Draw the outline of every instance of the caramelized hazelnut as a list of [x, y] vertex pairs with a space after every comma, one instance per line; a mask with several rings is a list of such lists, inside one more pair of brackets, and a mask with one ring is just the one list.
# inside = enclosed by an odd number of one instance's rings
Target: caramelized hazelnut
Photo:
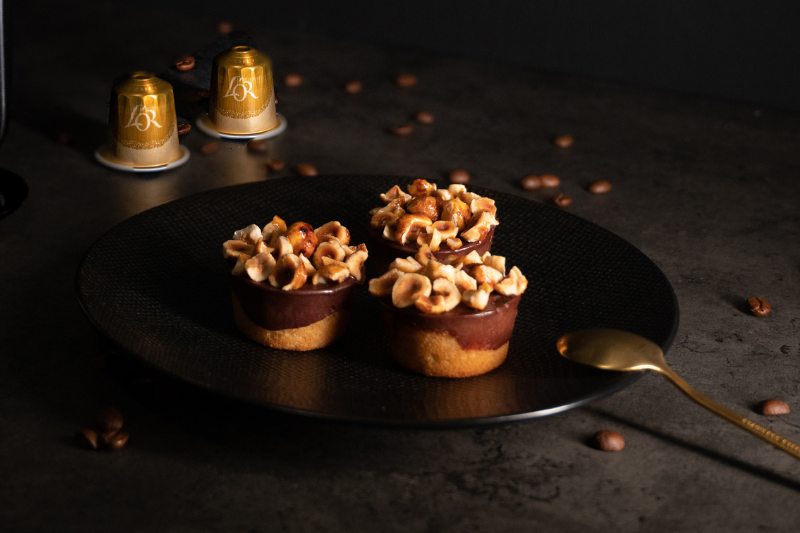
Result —
[[285, 235], [292, 247], [294, 255], [303, 255], [308, 258], [312, 256], [318, 244], [318, 240], [313, 228], [310, 224], [303, 222], [296, 222], [289, 227]]
[[441, 198], [434, 196], [426, 196], [422, 197], [416, 197], [406, 204], [406, 211], [413, 214], [424, 215], [433, 221], [437, 221], [441, 215], [444, 203]]
[[415, 179], [412, 184], [408, 186], [408, 191], [410, 195], [416, 197], [429, 196], [437, 189], [436, 185], [431, 183], [424, 179]]

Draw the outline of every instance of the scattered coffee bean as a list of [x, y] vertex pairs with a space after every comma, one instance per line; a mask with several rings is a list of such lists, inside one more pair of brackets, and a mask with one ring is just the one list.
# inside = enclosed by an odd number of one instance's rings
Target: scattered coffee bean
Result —
[[790, 413], [790, 408], [788, 404], [778, 399], [768, 399], [758, 403], [758, 412], [763, 415], [782, 415]]
[[284, 79], [284, 84], [288, 87], [297, 87], [303, 84], [303, 77], [298, 74], [288, 74]]
[[216, 30], [218, 34], [222, 35], [226, 35], [232, 32], [234, 28], [233, 24], [229, 21], [219, 21], [216, 25]]
[[219, 147], [219, 143], [215, 142], [210, 142], [201, 146], [200, 151], [205, 155], [213, 154], [213, 153], [217, 151]]
[[594, 433], [594, 442], [597, 448], [604, 451], [621, 451], [625, 446], [625, 441], [621, 434], [615, 431], [609, 430], [602, 430]]
[[91, 449], [97, 449], [98, 445], [98, 436], [96, 432], [92, 430], [88, 429], [78, 429], [75, 433], [76, 438], [79, 445]]
[[396, 81], [397, 85], [403, 87], [409, 87], [413, 86], [417, 84], [417, 78], [415, 75], [408, 73], [403, 73], [397, 76]]
[[266, 161], [266, 166], [272, 171], [278, 172], [284, 169], [285, 165], [285, 161], [282, 159], [270, 159]]
[[559, 207], [565, 207], [569, 206], [572, 202], [572, 198], [569, 196], [562, 193], [556, 196], [553, 201]]
[[541, 177], [543, 187], [550, 188], [558, 187], [560, 184], [560, 179], [556, 176], [552, 174], [542, 174]]
[[192, 69], [195, 65], [195, 58], [191, 56], [185, 56], [175, 61], [175, 67], [180, 71], [187, 71]]
[[267, 139], [253, 139], [247, 142], [247, 149], [251, 152], [266, 152], [269, 147], [269, 143]]
[[470, 182], [470, 175], [466, 170], [462, 169], [455, 169], [450, 172], [448, 176], [450, 183], [462, 184]]
[[99, 436], [99, 441], [104, 447], [108, 447], [113, 438], [114, 438], [120, 430], [110, 430], [102, 432]]
[[71, 135], [69, 133], [65, 132], [62, 131], [57, 134], [56, 138], [56, 142], [61, 145], [68, 145], [71, 143], [72, 139]]
[[125, 446], [129, 438], [129, 434], [124, 430], [120, 430], [112, 436], [106, 444], [106, 448], [109, 450], [114, 451], [118, 450]]
[[344, 90], [348, 93], [353, 94], [361, 92], [363, 88], [362, 82], [355, 80], [345, 83]]
[[521, 181], [521, 187], [526, 190], [536, 190], [542, 188], [543, 185], [541, 176], [534, 175], [530, 175], [525, 177]]
[[567, 148], [573, 145], [573, 137], [569, 135], [561, 135], [556, 137], [555, 137], [553, 141], [556, 146], [562, 148]]
[[183, 136], [187, 134], [191, 131], [191, 125], [187, 123], [180, 123], [177, 125], [178, 135]]
[[609, 192], [611, 189], [611, 184], [607, 181], [603, 180], [599, 180], [594, 182], [589, 185], [589, 192], [596, 194], [603, 194]]
[[103, 432], [112, 431], [116, 432], [123, 427], [123, 417], [114, 407], [107, 407], [100, 410], [97, 416], [97, 425]]
[[392, 134], [399, 136], [403, 136], [408, 135], [413, 132], [413, 126], [409, 124], [404, 125], [395, 125], [390, 127], [389, 130]]
[[202, 99], [206, 99], [210, 97], [210, 91], [205, 89], [199, 89], [195, 92], [197, 96]]
[[299, 175], [304, 176], [314, 176], [318, 175], [318, 170], [313, 165], [306, 163], [302, 163], [296, 166], [296, 170]]
[[759, 317], [767, 315], [771, 311], [771, 306], [768, 301], [762, 298], [754, 297], [749, 297], [747, 300], [751, 313]]
[[420, 123], [425, 124], [432, 124], [434, 121], [434, 117], [431, 113], [427, 112], [420, 112], [415, 115], [415, 120]]

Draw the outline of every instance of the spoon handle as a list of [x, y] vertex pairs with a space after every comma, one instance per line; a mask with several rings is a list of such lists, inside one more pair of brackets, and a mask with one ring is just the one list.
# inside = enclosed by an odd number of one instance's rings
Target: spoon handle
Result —
[[702, 395], [686, 382], [669, 367], [658, 368], [661, 374], [693, 401], [741, 428], [759, 437], [796, 458], [800, 460], [800, 446], [789, 440], [771, 431]]

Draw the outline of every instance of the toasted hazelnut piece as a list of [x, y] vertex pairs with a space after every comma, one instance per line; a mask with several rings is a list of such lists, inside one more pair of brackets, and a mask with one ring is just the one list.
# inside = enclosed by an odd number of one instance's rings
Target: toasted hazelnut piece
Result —
[[273, 243], [276, 243], [278, 238], [286, 233], [287, 229], [286, 223], [279, 216], [274, 216], [271, 222], [264, 226], [262, 230], [262, 237], [269, 246], [274, 248]]
[[303, 255], [300, 256], [306, 270], [308, 276], [311, 276], [315, 274], [317, 270], [314, 266], [310, 260]]
[[449, 185], [447, 190], [448, 190], [453, 197], [458, 197], [461, 193], [466, 192], [466, 186], [463, 184], [455, 184], [455, 183]]
[[383, 238], [391, 241], [395, 241], [396, 235], [396, 230], [388, 225], [384, 227], [383, 234], [382, 233]]
[[281, 235], [278, 238], [275, 246], [272, 253], [275, 258], [278, 259], [283, 256], [289, 254], [293, 254], [293, 248], [291, 244], [286, 237]]
[[427, 244], [421, 244], [415, 258], [420, 265], [426, 266], [431, 259], [433, 259], [433, 254], [430, 248]]
[[463, 244], [461, 240], [457, 238], [448, 238], [445, 242], [450, 249], [455, 250], [460, 248], [464, 245]]
[[414, 273], [418, 272], [422, 269], [422, 265], [418, 262], [412, 257], [408, 257], [406, 258], [398, 258], [393, 261], [388, 268], [393, 269], [397, 269], [405, 273]]
[[345, 252], [345, 256], [348, 257], [353, 254], [360, 251], [368, 252], [366, 244], [362, 243], [357, 246], [342, 246]]
[[268, 253], [260, 253], [247, 260], [244, 266], [248, 276], [254, 281], [261, 282], [269, 278], [273, 273], [275, 268], [276, 262], [273, 256]]
[[434, 221], [438, 220], [442, 212], [443, 206], [443, 201], [441, 198], [434, 196], [426, 196], [422, 197], [417, 197], [408, 202], [405, 208], [408, 213], [414, 214], [423, 215]]
[[346, 257], [346, 253], [344, 249], [340, 244], [331, 241], [327, 241], [319, 244], [313, 255], [313, 263], [318, 269], [325, 265], [322, 260], [323, 257], [328, 257], [337, 261], [344, 261]]
[[359, 251], [347, 257], [346, 264], [350, 272], [350, 275], [358, 281], [361, 281], [362, 277], [362, 267], [368, 256], [368, 251]]
[[371, 217], [375, 215], [375, 214], [383, 209], [382, 207], [378, 207], [371, 209], [368, 213]]
[[484, 264], [472, 264], [465, 267], [464, 271], [475, 279], [479, 285], [485, 283], [492, 287], [503, 279], [503, 274], [491, 267]]
[[418, 236], [420, 231], [433, 223], [429, 218], [423, 215], [406, 214], [400, 217], [397, 222], [397, 226], [395, 230], [395, 242], [401, 244], [405, 244], [409, 242], [414, 242]]
[[389, 191], [380, 195], [381, 200], [386, 204], [388, 204], [394, 200], [398, 199], [402, 199], [401, 207], [403, 205], [413, 197], [409, 194], [405, 193], [398, 185], [394, 185]]
[[469, 290], [477, 290], [477, 283], [475, 279], [470, 276], [463, 270], [455, 271], [454, 278], [454, 283], [459, 290], [463, 292]]
[[443, 209], [440, 216], [440, 220], [448, 221], [453, 223], [457, 227], [459, 231], [464, 228], [471, 215], [468, 205], [459, 199], [454, 197], [453, 199], [444, 202]]
[[478, 263], [482, 263], [482, 259], [480, 255], [474, 250], [470, 252], [470, 253], [463, 257], [463, 262], [465, 266], [468, 265]]
[[393, 303], [396, 307], [403, 308], [413, 305], [420, 296], [429, 296], [431, 292], [432, 286], [430, 280], [426, 277], [422, 275], [413, 273], [405, 273], [397, 279], [393, 286], [392, 293], [392, 299]]
[[503, 256], [491, 255], [487, 252], [482, 258], [484, 264], [500, 272], [502, 276], [506, 276], [506, 269], [505, 264], [507, 259]]
[[443, 220], [439, 220], [434, 222], [430, 227], [426, 228], [426, 232], [430, 233], [434, 230], [436, 230], [441, 234], [442, 240], [445, 240], [457, 237], [458, 229], [454, 223], [450, 221]]
[[304, 264], [298, 255], [292, 253], [281, 256], [276, 262], [274, 271], [269, 277], [270, 284], [275, 287], [279, 287], [283, 290], [296, 290], [302, 287], [306, 283], [307, 277], [307, 273]]
[[415, 179], [412, 184], [408, 186], [408, 192], [412, 195], [410, 196], [419, 197], [428, 196], [432, 194], [437, 188], [436, 184], [431, 183], [426, 180], [422, 179]]
[[430, 261], [426, 266], [422, 273], [432, 280], [441, 279], [445, 279], [453, 283], [454, 281], [456, 271], [453, 266], [444, 264], [437, 261]]
[[397, 222], [404, 213], [401, 214], [390, 211], [380, 210], [371, 218], [370, 225], [374, 228], [388, 227], [392, 228], [396, 227]]
[[475, 193], [465, 191], [460, 192], [458, 196], [459, 199], [469, 205], [475, 200], [481, 198], [481, 196]]
[[234, 233], [232, 238], [235, 240], [241, 240], [246, 242], [250, 244], [254, 244], [262, 237], [261, 230], [256, 224], [251, 224], [245, 228], [238, 230]]
[[381, 276], [373, 279], [369, 281], [369, 291], [373, 296], [380, 297], [386, 297], [391, 295], [393, 287], [397, 279], [405, 273], [397, 269], [391, 269]]
[[350, 275], [349, 269], [341, 263], [336, 264], [329, 264], [324, 266], [317, 271], [312, 278], [313, 285], [340, 283], [346, 280]]
[[419, 246], [426, 245], [434, 252], [439, 251], [442, 239], [441, 235], [438, 231], [434, 229], [432, 233], [420, 233], [417, 239], [417, 243]]
[[322, 257], [321, 262], [323, 267], [325, 266], [334, 265], [339, 266], [344, 268], [348, 267], [344, 261], [338, 261], [329, 257]]
[[237, 258], [242, 254], [252, 255], [254, 249], [253, 245], [240, 240], [230, 240], [223, 243], [223, 257], [226, 259], [232, 259]]
[[438, 190], [434, 191], [433, 195], [439, 197], [443, 202], [449, 200], [453, 199], [453, 194], [447, 189], [436, 189]]
[[491, 284], [485, 282], [478, 285], [477, 289], [486, 293], [486, 294], [490, 294], [493, 292], [494, 288], [495, 287]]
[[238, 257], [237, 261], [232, 270], [232, 275], [238, 276], [245, 273], [245, 265], [247, 261], [251, 258], [251, 256], [243, 253]]
[[263, 238], [260, 238], [256, 243], [254, 247], [254, 255], [262, 253], [269, 253], [273, 251], [273, 249], [268, 247]]
[[486, 197], [479, 197], [470, 202], [470, 209], [473, 215], [484, 212], [484, 211], [489, 213], [493, 216], [495, 216], [497, 212], [497, 208], [494, 200]]
[[318, 244], [318, 240], [313, 228], [310, 224], [303, 222], [296, 222], [289, 227], [285, 235], [292, 246], [294, 254], [298, 255], [302, 254], [308, 257], [312, 256]]
[[479, 290], [466, 290], [461, 295], [461, 301], [469, 307], [480, 310], [484, 309], [488, 303], [489, 293]]
[[495, 290], [502, 295], [508, 296], [521, 295], [526, 290], [528, 282], [517, 266], [512, 268], [507, 277], [495, 285]]
[[485, 239], [492, 227], [498, 225], [496, 218], [488, 212], [484, 211], [478, 215], [474, 215], [470, 221], [470, 228], [462, 233], [460, 237], [468, 242], [474, 242]]
[[340, 224], [338, 221], [331, 221], [314, 230], [314, 232], [319, 242], [323, 242], [332, 236], [337, 239], [342, 246], [349, 245], [350, 239], [350, 233], [348, 229]]
[[416, 307], [424, 313], [435, 314], [443, 313], [451, 310], [457, 306], [461, 300], [461, 295], [459, 291], [453, 283], [446, 279], [436, 279], [432, 285], [434, 296], [421, 296], [414, 302]]

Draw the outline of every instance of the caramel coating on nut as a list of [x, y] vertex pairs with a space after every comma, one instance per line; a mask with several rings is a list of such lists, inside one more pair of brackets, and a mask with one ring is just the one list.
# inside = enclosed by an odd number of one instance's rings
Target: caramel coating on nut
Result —
[[314, 232], [319, 242], [326, 241], [329, 237], [333, 237], [343, 246], [349, 245], [350, 241], [350, 233], [348, 229], [340, 224], [338, 221], [331, 221], [314, 230]]
[[269, 281], [272, 286], [279, 287], [283, 290], [296, 290], [302, 287], [306, 283], [307, 277], [307, 273], [304, 265], [300, 257], [294, 254], [286, 254], [277, 260], [273, 274], [269, 276]]
[[274, 248], [278, 238], [286, 233], [287, 229], [285, 221], [278, 216], [274, 216], [271, 222], [264, 226], [262, 230], [262, 237], [269, 246]]
[[303, 222], [296, 222], [288, 228], [285, 236], [292, 246], [293, 253], [297, 255], [301, 254], [311, 258], [319, 242], [313, 228], [310, 224]]
[[485, 211], [478, 214], [473, 215], [468, 223], [469, 229], [461, 233], [461, 238], [469, 242], [475, 242], [485, 239], [492, 227], [498, 225], [496, 218], [488, 212]]
[[399, 308], [404, 308], [413, 305], [420, 296], [429, 296], [432, 289], [431, 281], [426, 277], [422, 275], [413, 273], [405, 273], [397, 279], [393, 286], [392, 293], [392, 300], [394, 305]]
[[490, 287], [493, 287], [504, 278], [500, 272], [489, 266], [484, 264], [471, 264], [464, 268], [464, 271], [476, 280], [479, 285], [486, 284]]
[[431, 195], [437, 188], [436, 184], [431, 183], [426, 180], [422, 179], [415, 179], [412, 184], [408, 186], [408, 191], [411, 196], [418, 197], [422, 197]]
[[394, 200], [399, 199], [403, 202], [399, 205], [402, 207], [408, 201], [412, 198], [412, 196], [404, 192], [398, 185], [394, 185], [390, 190], [385, 193], [380, 194], [380, 198], [386, 205]]
[[395, 231], [395, 241], [400, 244], [404, 244], [415, 241], [418, 236], [420, 231], [432, 224], [431, 219], [423, 215], [405, 214], [398, 219]]
[[493, 216], [495, 216], [497, 212], [497, 208], [494, 200], [486, 197], [480, 197], [472, 200], [470, 204], [470, 209], [473, 215], [478, 214], [483, 212], [487, 212]]
[[426, 196], [422, 197], [416, 197], [407, 203], [405, 208], [407, 212], [413, 214], [424, 215], [432, 221], [436, 221], [439, 219], [442, 212], [444, 203], [442, 199], [436, 196]]
[[459, 199], [455, 197], [452, 199], [444, 202], [442, 212], [440, 216], [440, 220], [452, 222], [457, 227], [459, 231], [463, 230], [471, 216], [471, 212], [468, 205]]

